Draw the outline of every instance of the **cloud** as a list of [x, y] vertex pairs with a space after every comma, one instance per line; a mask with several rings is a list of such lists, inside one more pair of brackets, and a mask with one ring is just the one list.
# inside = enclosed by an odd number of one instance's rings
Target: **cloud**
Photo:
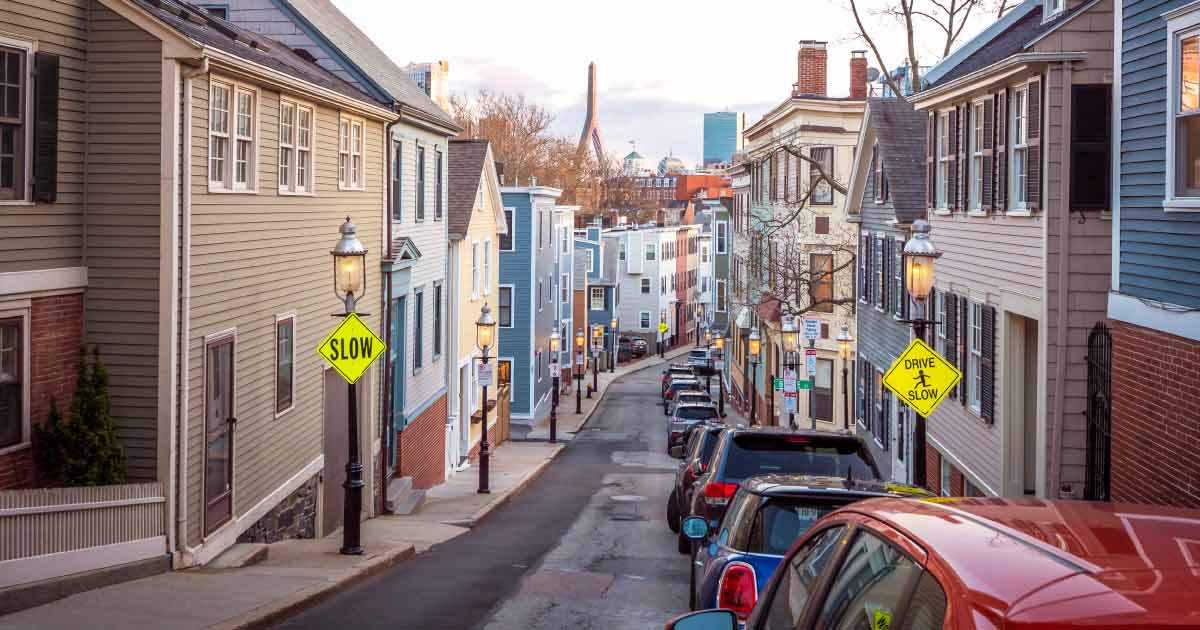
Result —
[[453, 91], [469, 94], [482, 89], [499, 92], [525, 95], [536, 100], [552, 99], [563, 92], [532, 74], [513, 66], [502, 63], [494, 59], [479, 57], [450, 57]]

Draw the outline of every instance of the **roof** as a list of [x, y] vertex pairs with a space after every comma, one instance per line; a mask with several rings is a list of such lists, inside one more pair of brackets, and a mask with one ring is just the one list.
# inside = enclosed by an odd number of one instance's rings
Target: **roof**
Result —
[[[886, 521], [921, 543], [927, 552], [938, 557], [959, 576], [976, 606], [992, 609], [1008, 603], [1007, 618], [1029, 620], [1058, 603], [1087, 596], [1092, 604], [1086, 609], [1098, 618], [1143, 622], [1147, 620], [1197, 618], [1200, 606], [1195, 597], [1181, 597], [1181, 593], [1200, 591], [1200, 555], [1182, 541], [1200, 540], [1200, 510], [1100, 502], [986, 498], [937, 498], [923, 500], [873, 499], [844, 508]], [[1105, 599], [1105, 589], [1111, 589], [1111, 599]], [[1004, 562], [990, 559], [1003, 556]], [[1081, 614], [1076, 606], [1073, 615]]]
[[815, 491], [823, 491], [834, 490], [870, 496], [922, 496], [929, 497], [933, 495], [926, 491], [918, 488], [896, 484], [831, 476], [797, 474], [756, 476], [742, 481], [741, 485], [751, 492], [768, 496], [788, 496], [801, 495]]
[[935, 65], [936, 79], [927, 83], [925, 89], [935, 88], [985, 68], [1023, 51], [1042, 36], [1058, 27], [1073, 16], [1090, 8], [1095, 2], [1082, 2], [1050, 20], [1042, 23], [1042, 2], [1035, 0], [1027, 0], [1021, 7], [1025, 12], [1005, 28], [995, 31], [987, 29], [959, 48], [974, 51], [958, 61], [954, 53], [946, 61], [956, 63], [949, 70], [941, 71]]
[[311, 84], [328, 89], [353, 99], [376, 106], [388, 105], [316, 64], [301, 57], [285, 44], [239, 27], [182, 0], [133, 0], [137, 5], [173, 30], [203, 46], [209, 47], [266, 67]]
[[482, 184], [484, 171], [488, 154], [489, 144], [487, 140], [472, 139], [468, 140], [450, 140], [448, 148], [448, 181], [447, 230], [450, 238], [463, 238], [468, 230], [478, 191]]
[[372, 82], [398, 102], [418, 110], [456, 128], [450, 116], [416, 85], [399, 66], [390, 59], [381, 49], [329, 0], [278, 0], [307, 22], [345, 56]]
[[926, 191], [924, 178], [910, 176], [923, 171], [927, 140], [926, 127], [926, 113], [915, 111], [911, 103], [899, 98], [872, 98], [868, 104], [868, 123], [874, 129], [885, 173], [892, 175], [888, 180], [888, 189], [898, 222], [905, 223], [924, 217], [926, 205]]

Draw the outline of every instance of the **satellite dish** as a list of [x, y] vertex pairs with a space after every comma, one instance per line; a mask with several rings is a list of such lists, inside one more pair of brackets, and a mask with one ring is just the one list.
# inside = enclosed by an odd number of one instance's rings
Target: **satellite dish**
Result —
[[880, 75], [880, 71], [877, 69], [870, 66], [867, 70], [867, 81], [872, 82], [878, 79]]

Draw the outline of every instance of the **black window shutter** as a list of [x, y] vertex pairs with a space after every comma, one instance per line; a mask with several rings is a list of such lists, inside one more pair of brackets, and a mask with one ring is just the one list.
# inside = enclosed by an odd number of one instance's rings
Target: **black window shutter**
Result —
[[1033, 80], [1028, 83], [1028, 89], [1026, 101], [1027, 113], [1027, 156], [1026, 205], [1032, 211], [1037, 211], [1041, 204], [1041, 149], [1040, 145], [1041, 117], [1041, 80]]
[[903, 254], [905, 244], [905, 240], [897, 240], [897, 259], [900, 266], [899, 272], [900, 278], [900, 316], [904, 319], [910, 319], [910, 305], [911, 301], [906, 287], [904, 268], [905, 260]]
[[995, 326], [996, 312], [994, 307], [984, 306], [982, 311], [981, 334], [981, 377], [980, 410], [982, 419], [989, 423], [994, 422], [994, 392], [995, 337]]
[[[959, 362], [960, 369], [964, 368], [968, 365], [970, 336], [971, 332], [969, 315], [971, 303], [968, 299], [964, 298], [959, 301], [961, 311], [959, 315], [959, 325], [961, 328], [961, 332], [958, 337], [960, 357]], [[964, 381], [960, 381], [962, 387], [961, 392], [960, 400], [964, 408], [967, 404], [967, 389]]]
[[882, 306], [884, 311], [887, 312], [891, 310], [891, 301], [890, 278], [893, 240], [890, 236], [883, 240], [883, 248], [881, 258], [881, 268], [882, 272], [881, 287]]
[[[946, 305], [946, 316], [945, 329], [946, 333], [945, 358], [953, 365], [958, 366], [958, 304], [957, 295], [950, 293], [946, 293], [943, 298]], [[956, 398], [958, 390], [956, 386], [949, 394], [950, 398]]]
[[58, 95], [59, 91], [59, 56], [38, 51], [34, 56], [35, 68], [34, 79], [35, 83], [34, 102], [33, 195], [35, 201], [55, 202], [57, 190]]

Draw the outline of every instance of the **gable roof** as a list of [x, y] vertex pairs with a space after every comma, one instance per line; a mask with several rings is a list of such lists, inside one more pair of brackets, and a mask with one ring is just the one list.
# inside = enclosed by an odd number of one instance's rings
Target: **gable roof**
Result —
[[873, 128], [885, 172], [888, 176], [888, 189], [897, 220], [903, 224], [925, 216], [926, 201], [925, 178], [913, 174], [923, 173], [926, 148], [926, 113], [916, 111], [911, 104], [901, 98], [871, 98], [868, 104], [868, 119], [866, 123]]
[[329, 0], [274, 0], [281, 6], [285, 7], [307, 23], [332, 46], [344, 55], [349, 62], [355, 66], [365, 81], [384, 92], [397, 102], [415, 109], [453, 129], [458, 129], [448, 114], [443, 110], [411, 80], [403, 70], [396, 64], [365, 34]]
[[448, 150], [449, 171], [448, 176], [448, 203], [447, 212], [449, 237], [459, 239], [463, 238], [468, 230], [478, 191], [482, 183], [487, 165], [489, 152], [488, 140], [470, 139], [468, 140], [450, 140]]
[[130, 0], [136, 5], [177, 33], [199, 44], [263, 66], [300, 80], [338, 93], [344, 96], [375, 106], [388, 105], [317, 65], [302, 58], [285, 44], [242, 28], [214, 16], [190, 3], [179, 0]]

